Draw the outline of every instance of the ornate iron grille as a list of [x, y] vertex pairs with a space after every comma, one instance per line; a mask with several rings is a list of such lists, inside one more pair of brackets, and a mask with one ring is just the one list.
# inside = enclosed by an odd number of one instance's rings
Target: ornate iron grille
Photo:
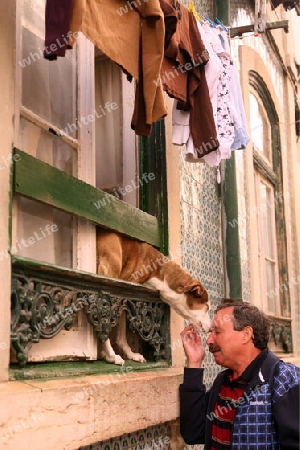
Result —
[[169, 329], [169, 307], [161, 301], [158, 292], [149, 290], [136, 284], [116, 280], [112, 280], [96, 275], [78, 272], [30, 261], [19, 260], [14, 262], [13, 267], [11, 305], [11, 343], [16, 352], [16, 356], [20, 367], [24, 367], [28, 359], [28, 352], [33, 344], [37, 343], [42, 339], [50, 339], [57, 335], [61, 330], [71, 330], [79, 311], [83, 311], [102, 343], [108, 338], [112, 328], [116, 326], [122, 312], [125, 311], [130, 330], [138, 335], [143, 342], [148, 342], [153, 349], [153, 356], [156, 361], [161, 359], [170, 360]]

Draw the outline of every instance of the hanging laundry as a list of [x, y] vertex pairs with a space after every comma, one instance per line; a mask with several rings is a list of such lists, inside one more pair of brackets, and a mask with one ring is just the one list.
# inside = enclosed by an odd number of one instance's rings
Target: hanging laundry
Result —
[[198, 162], [206, 163], [213, 167], [218, 167], [222, 159], [230, 158], [232, 150], [244, 149], [249, 141], [249, 137], [247, 131], [245, 114], [240, 83], [237, 70], [234, 65], [229, 50], [230, 48], [227, 34], [223, 27], [218, 26], [212, 27], [210, 22], [206, 21], [198, 21], [198, 28], [205, 46], [209, 54], [209, 60], [205, 66], [205, 73], [217, 131], [217, 136], [219, 144], [218, 148], [199, 156], [196, 150], [189, 128], [188, 112], [177, 111], [175, 100], [172, 114], [173, 128], [172, 143], [179, 145], [186, 144], [185, 159], [189, 162]]
[[202, 24], [214, 50], [222, 63], [222, 70], [219, 78], [218, 87], [217, 127], [218, 135], [220, 146], [217, 152], [211, 154], [204, 158], [207, 163], [213, 166], [218, 166], [222, 159], [227, 159], [231, 157], [231, 151], [245, 148], [249, 141], [249, 137], [247, 132], [245, 114], [241, 90], [238, 73], [231, 56], [229, 52], [229, 47], [228, 36], [221, 27], [212, 28], [208, 23]]
[[[150, 2], [138, 1], [130, 3], [124, 0], [116, 0], [112, 2], [108, 0], [73, 0], [73, 8], [69, 28], [69, 43], [72, 47], [76, 40], [76, 33], [80, 31], [98, 47], [104, 54], [121, 67], [130, 79], [134, 78], [137, 82], [135, 110], [132, 120], [132, 128], [139, 134], [146, 136], [150, 135], [152, 123], [157, 121], [166, 116], [167, 110], [164, 100], [162, 86], [154, 82], [159, 78], [164, 49], [164, 17], [158, 0], [154, 0]], [[47, 0], [48, 4], [56, 0]]]
[[[189, 112], [181, 111], [177, 109], [177, 101], [174, 101], [174, 105], [172, 115], [173, 130], [172, 139], [173, 144], [179, 145], [186, 144], [186, 160], [190, 162], [205, 162], [205, 159], [200, 159], [196, 152], [192, 137], [190, 133], [189, 122]], [[197, 24], [202, 40], [209, 55], [209, 60], [205, 66], [205, 77], [208, 85], [209, 95], [212, 106], [215, 125], [217, 126], [217, 96], [218, 92], [217, 89], [219, 77], [221, 73], [222, 67], [220, 59], [213, 50], [208, 38], [207, 37], [199, 22]], [[209, 150], [211, 143], [205, 143], [206, 150]], [[201, 123], [197, 125], [201, 127]]]
[[233, 62], [230, 54], [226, 52], [222, 44], [222, 41], [219, 36], [219, 31], [217, 28], [213, 28], [208, 22], [204, 22], [203, 28], [211, 45], [213, 50], [218, 57], [221, 63], [221, 70], [218, 81], [217, 88], [217, 133], [220, 144], [219, 149], [206, 157], [204, 157], [205, 162], [214, 167], [218, 166], [223, 158], [224, 159], [230, 158], [231, 154], [231, 146], [234, 141], [234, 126], [233, 115], [230, 106], [230, 88], [233, 66]]
[[[211, 102], [204, 72], [204, 67], [210, 58], [201, 38], [194, 15], [186, 8], [180, 4], [180, 18], [178, 18], [176, 30], [170, 41], [169, 45], [165, 50], [160, 79], [164, 89], [170, 97], [173, 97], [178, 100], [177, 105], [178, 109], [189, 112], [189, 119], [190, 132], [193, 139], [194, 146], [199, 157], [219, 147]], [[173, 1], [169, 0], [169, 4], [173, 6]]]
[[238, 72], [235, 66], [233, 65], [232, 75], [231, 79], [230, 96], [230, 107], [232, 111], [233, 115], [234, 125], [234, 141], [231, 147], [232, 150], [240, 150], [245, 149], [250, 139], [248, 134], [247, 127], [246, 116], [244, 106], [240, 81]]
[[56, 60], [58, 56], [63, 57], [65, 56], [66, 49], [70, 49], [68, 34], [73, 6], [73, 0], [64, 0], [63, 2], [59, 0], [46, 1], [45, 18], [45, 42], [44, 57], [49, 60]]
[[178, 19], [180, 19], [180, 4], [177, 0], [173, 0], [171, 5], [170, 0], [160, 0], [160, 5], [164, 15], [165, 31], [165, 37], [164, 48], [166, 49], [169, 45], [172, 37], [176, 30], [177, 24]]
[[226, 53], [230, 54], [230, 48], [228, 36], [228, 31], [225, 31], [222, 27], [218, 26], [216, 27], [218, 34], [219, 38], [221, 42], [221, 44], [223, 48]]
[[188, 4], [188, 10], [193, 14], [197, 21], [200, 21], [201, 19], [201, 18], [197, 11], [196, 10], [195, 6], [193, 1], [190, 1]]

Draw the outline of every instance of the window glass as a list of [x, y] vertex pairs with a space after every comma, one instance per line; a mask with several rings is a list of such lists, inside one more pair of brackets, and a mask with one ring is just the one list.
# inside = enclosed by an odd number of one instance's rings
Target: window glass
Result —
[[[258, 242], [258, 259], [260, 291], [260, 301], [261, 305], [268, 313], [273, 315], [280, 314], [280, 295], [273, 296], [272, 293], [277, 289], [279, 282], [279, 276], [277, 242], [275, 215], [275, 187], [272, 180], [274, 179], [275, 175], [273, 171], [273, 154], [271, 132], [271, 126], [266, 109], [262, 100], [257, 91], [253, 90], [250, 94], [250, 121], [251, 137], [254, 149], [262, 158], [255, 162], [255, 172], [256, 214], [255, 213]], [[261, 168], [267, 166], [267, 170]]]
[[261, 103], [254, 94], [250, 93], [250, 122], [251, 138], [254, 145], [256, 149], [260, 152], [271, 162], [271, 144], [270, 129], [270, 125], [265, 109]]
[[17, 200], [18, 210], [21, 220], [15, 222], [16, 229], [15, 238], [12, 248], [12, 252], [18, 256], [31, 258], [49, 263], [71, 268], [73, 265], [73, 241], [72, 232], [74, 220], [71, 215], [48, 206], [26, 198], [20, 197]]
[[266, 279], [266, 285], [268, 304], [268, 311], [274, 313], [276, 312], [276, 306], [273, 300], [269, 294], [276, 286], [276, 272], [277, 268], [276, 261], [276, 242], [274, 234], [275, 223], [274, 222], [275, 218], [274, 205], [271, 188], [261, 181], [259, 186], [260, 190], [260, 197], [261, 219], [262, 239], [264, 259]]
[[[77, 83], [76, 50], [67, 51], [65, 58], [59, 58], [55, 61], [48, 61], [43, 56], [45, 33], [45, 0], [23, 0], [23, 12], [21, 21], [22, 29], [20, 39], [22, 60], [17, 63], [18, 68], [21, 72], [21, 113], [18, 136], [18, 147], [29, 154], [73, 176], [77, 176], [78, 172], [76, 149], [48, 130], [52, 125], [66, 132], [70, 137], [77, 138], [77, 129], [68, 125], [76, 123], [77, 95]], [[71, 268], [75, 260], [74, 251], [76, 247], [75, 230], [76, 221], [72, 216], [49, 206], [26, 198], [16, 197], [14, 212], [14, 230], [12, 242], [12, 252], [17, 255]], [[22, 109], [26, 107], [26, 115]]]
[[277, 268], [275, 262], [266, 259], [265, 261], [266, 271], [266, 279], [267, 301], [267, 309], [269, 313], [276, 314], [276, 313], [278, 309], [278, 296], [273, 296], [272, 293], [276, 288], [276, 270]]
[[22, 105], [52, 124], [63, 130], [68, 129], [68, 134], [72, 137], [77, 137], [77, 131], [75, 126], [71, 127], [72, 124], [76, 124], [76, 89], [77, 85], [76, 68], [76, 49], [68, 50], [65, 57], [59, 58], [55, 61], [48, 61], [43, 56], [45, 29], [45, 0], [24, 0], [24, 19], [22, 25], [22, 61], [19, 62], [22, 67]]
[[267, 185], [260, 181], [259, 189], [260, 187], [260, 203], [261, 215], [263, 239], [264, 248], [264, 252], [267, 257], [274, 259], [275, 253], [275, 244], [272, 227], [271, 225], [274, 219], [274, 203], [271, 188], [266, 186]]
[[45, 131], [30, 121], [24, 118], [21, 118], [20, 123], [20, 148], [27, 153], [71, 175], [76, 176], [77, 174], [77, 154], [75, 150], [56, 136]]
[[122, 132], [122, 96], [121, 69], [108, 59], [99, 57], [95, 61], [95, 119], [96, 141], [96, 187], [113, 192], [114, 187], [116, 189], [123, 185], [123, 150], [122, 141], [123, 137]]
[[138, 170], [137, 145], [135, 132], [131, 128], [131, 120], [134, 104], [134, 83], [128, 82], [120, 67], [100, 53], [99, 50], [95, 49], [95, 108], [94, 112], [95, 122], [96, 186], [137, 208], [139, 183], [137, 179]]
[[262, 307], [270, 314], [275, 314], [280, 311], [279, 296], [273, 297], [272, 293], [278, 285], [279, 279], [278, 274], [277, 245], [275, 229], [275, 213], [274, 190], [273, 186], [266, 181], [258, 171], [255, 172], [257, 212], [256, 216], [258, 235], [258, 255], [259, 273], [261, 300]]

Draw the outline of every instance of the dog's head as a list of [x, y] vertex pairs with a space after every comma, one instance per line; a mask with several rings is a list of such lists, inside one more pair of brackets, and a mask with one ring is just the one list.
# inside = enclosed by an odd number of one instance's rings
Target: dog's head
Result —
[[180, 266], [173, 261], [169, 261], [162, 269], [162, 274], [170, 290], [165, 289], [161, 290], [163, 299], [169, 303], [180, 315], [193, 324], [198, 331], [202, 330], [208, 333], [211, 323], [208, 313], [209, 307], [209, 300], [207, 291], [200, 281], [193, 277]]
[[160, 291], [162, 300], [169, 304], [177, 313], [194, 325], [195, 329], [209, 332], [211, 322], [208, 314], [209, 306], [208, 293], [201, 283], [187, 272], [183, 268], [173, 261], [169, 261], [163, 265], [158, 273], [159, 277], [149, 277], [146, 283]]
[[211, 325], [211, 321], [208, 314], [209, 308], [209, 300], [207, 291], [204, 287], [199, 281], [195, 280], [193, 283], [183, 288], [183, 291], [186, 296], [186, 300], [187, 306], [190, 312], [191, 321], [197, 330], [203, 329], [204, 332], [208, 332]]

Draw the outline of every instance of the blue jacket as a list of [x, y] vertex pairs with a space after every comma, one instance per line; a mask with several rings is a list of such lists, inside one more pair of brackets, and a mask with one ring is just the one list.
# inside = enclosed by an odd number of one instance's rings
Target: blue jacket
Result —
[[[249, 383], [243, 395], [239, 400], [232, 432], [232, 450], [288, 450], [299, 449], [299, 429], [300, 369], [294, 365], [282, 361], [275, 355], [269, 351], [258, 372]], [[204, 369], [185, 369], [183, 382], [180, 386], [180, 428], [183, 439], [188, 444], [205, 444], [205, 450], [211, 450], [211, 429], [213, 418], [213, 412], [217, 397], [225, 377], [231, 371], [227, 369], [218, 374], [210, 391], [206, 392], [202, 379]]]

